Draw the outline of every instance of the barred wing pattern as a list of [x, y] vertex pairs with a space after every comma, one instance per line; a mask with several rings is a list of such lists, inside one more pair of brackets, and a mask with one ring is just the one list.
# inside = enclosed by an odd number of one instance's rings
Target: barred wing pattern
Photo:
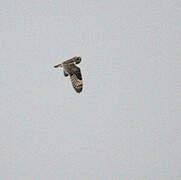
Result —
[[77, 93], [80, 93], [82, 91], [83, 87], [82, 77], [80, 68], [78, 67], [74, 64], [66, 64], [68, 65], [64, 65], [64, 67], [65, 71], [69, 74], [72, 84], [73, 87]]
[[77, 93], [80, 93], [81, 92], [83, 88], [83, 84], [82, 80], [77, 77], [76, 74], [71, 75], [70, 77], [72, 84], [73, 88], [75, 89]]

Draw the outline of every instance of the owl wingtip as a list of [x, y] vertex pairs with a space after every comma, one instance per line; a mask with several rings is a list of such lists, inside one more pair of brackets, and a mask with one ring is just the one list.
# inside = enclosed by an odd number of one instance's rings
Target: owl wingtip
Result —
[[82, 87], [80, 88], [75, 89], [77, 93], [81, 93], [83, 89]]
[[59, 65], [55, 65], [54, 68], [62, 67], [62, 64], [57, 64]]

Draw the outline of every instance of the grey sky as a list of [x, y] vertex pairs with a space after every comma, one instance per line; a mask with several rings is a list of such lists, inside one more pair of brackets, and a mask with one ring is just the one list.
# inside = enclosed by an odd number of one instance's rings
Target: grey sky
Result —
[[[0, 2], [0, 40], [0, 71], [1, 95], [0, 116], [1, 123], [0, 130], [0, 178], [7, 180], [68, 180], [74, 179], [83, 180], [88, 179], [113, 180], [180, 180], [181, 176], [181, 92], [181, 56], [180, 49], [181, 45], [180, 28], [181, 17], [178, 11], [181, 7], [178, 0], [138, 0], [93, 1], [53, 0], [45, 1], [41, 0], [21, 1], [6, 0]], [[85, 88], [81, 94], [75, 93], [69, 80], [63, 76], [61, 71], [53, 68], [54, 65], [79, 54], [82, 58], [81, 66]]]

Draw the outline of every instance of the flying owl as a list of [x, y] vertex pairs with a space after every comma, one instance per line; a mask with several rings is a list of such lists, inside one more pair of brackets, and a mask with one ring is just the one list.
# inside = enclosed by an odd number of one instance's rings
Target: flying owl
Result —
[[72, 83], [72, 85], [76, 92], [79, 93], [81, 92], [83, 88], [83, 84], [81, 72], [80, 68], [75, 65], [75, 64], [79, 64], [81, 61], [81, 57], [74, 57], [70, 59], [65, 61], [60, 64], [53, 66], [56, 68], [61, 67], [63, 68], [63, 72], [65, 77], [70, 76], [71, 81]]

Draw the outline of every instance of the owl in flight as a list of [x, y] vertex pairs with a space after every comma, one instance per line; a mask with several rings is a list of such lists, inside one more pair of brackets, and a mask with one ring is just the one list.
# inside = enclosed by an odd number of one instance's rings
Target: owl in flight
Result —
[[65, 77], [70, 76], [70, 77], [73, 87], [77, 93], [80, 93], [81, 92], [83, 88], [83, 84], [81, 72], [80, 68], [75, 65], [75, 64], [79, 64], [81, 61], [81, 57], [74, 57], [70, 59], [65, 61], [60, 64], [53, 66], [56, 68], [61, 67], [63, 68], [63, 72]]

